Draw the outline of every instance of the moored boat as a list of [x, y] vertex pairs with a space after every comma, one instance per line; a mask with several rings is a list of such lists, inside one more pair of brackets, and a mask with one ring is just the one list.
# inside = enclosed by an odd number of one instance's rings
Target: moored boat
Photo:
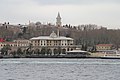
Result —
[[120, 52], [119, 54], [117, 50], [115, 54], [106, 54], [105, 52], [104, 56], [99, 57], [102, 59], [120, 59]]

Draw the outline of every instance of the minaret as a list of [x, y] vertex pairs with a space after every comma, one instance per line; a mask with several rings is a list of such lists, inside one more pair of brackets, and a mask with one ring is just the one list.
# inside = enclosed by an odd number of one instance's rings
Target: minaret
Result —
[[60, 34], [59, 29], [60, 28], [62, 23], [61, 20], [60, 13], [58, 11], [58, 15], [56, 19], [56, 27], [58, 28], [57, 33], [58, 38]]

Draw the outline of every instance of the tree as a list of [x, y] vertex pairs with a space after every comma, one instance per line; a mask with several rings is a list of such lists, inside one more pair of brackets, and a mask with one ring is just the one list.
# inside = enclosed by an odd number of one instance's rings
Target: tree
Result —
[[33, 52], [32, 48], [32, 44], [29, 44], [28, 48], [26, 49], [26, 53], [27, 55], [31, 55]]
[[87, 45], [85, 44], [83, 45], [82, 46], [81, 50], [87, 51]]
[[51, 55], [52, 53], [51, 49], [47, 48], [47, 55]]
[[19, 56], [23, 55], [22, 49], [20, 48], [18, 48], [17, 51], [17, 55], [19, 55]]
[[11, 50], [10, 44], [9, 46], [8, 44], [4, 46], [1, 50], [1, 54], [4, 55], [8, 55], [8, 51]]
[[40, 55], [40, 50], [39, 49], [35, 49], [34, 54]]
[[15, 51], [13, 51], [9, 54], [13, 54], [11, 55], [16, 56], [17, 54], [17, 52]]
[[58, 47], [58, 55], [62, 54], [61, 53], [61, 47]]
[[96, 52], [96, 46], [93, 46], [91, 50], [92, 54], [94, 52]]
[[46, 48], [44, 46], [41, 50], [41, 54], [44, 55], [46, 54]]
[[54, 49], [54, 55], [57, 55], [58, 54], [58, 50], [56, 49]]
[[27, 27], [23, 27], [23, 31], [22, 31], [24, 35], [26, 33], [27, 29]]

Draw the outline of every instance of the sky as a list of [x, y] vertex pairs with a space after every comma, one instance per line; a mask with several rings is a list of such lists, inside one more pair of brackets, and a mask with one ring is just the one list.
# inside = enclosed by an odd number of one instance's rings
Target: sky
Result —
[[116, 29], [120, 28], [120, 0], [0, 0], [0, 23], [9, 22], [12, 24], [28, 24], [29, 21], [34, 22], [49, 23], [55, 24], [56, 22], [56, 18], [59, 11], [62, 19], [62, 24], [69, 24], [77, 26], [77, 25], [88, 24], [95, 24], [99, 26], [103, 26], [109, 28]]

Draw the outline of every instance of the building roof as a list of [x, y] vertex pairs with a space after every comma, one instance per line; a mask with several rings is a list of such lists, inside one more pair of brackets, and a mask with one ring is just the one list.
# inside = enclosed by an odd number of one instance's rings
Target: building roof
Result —
[[5, 40], [2, 38], [0, 38], [0, 42], [4, 42]]
[[95, 46], [109, 46], [107, 47], [112, 46], [113, 46], [113, 44], [99, 44]]
[[87, 53], [87, 51], [79, 50], [74, 50], [70, 51], [67, 51], [67, 53]]
[[61, 36], [57, 36], [55, 32], [54, 34], [54, 30], [50, 35], [51, 36], [44, 36], [34, 37], [29, 40], [74, 40], [72, 38]]
[[29, 40], [72, 40], [74, 39], [62, 36], [56, 37], [44, 36], [40, 36], [38, 37], [34, 37]]
[[15, 42], [0, 42], [0, 44], [15, 44]]

